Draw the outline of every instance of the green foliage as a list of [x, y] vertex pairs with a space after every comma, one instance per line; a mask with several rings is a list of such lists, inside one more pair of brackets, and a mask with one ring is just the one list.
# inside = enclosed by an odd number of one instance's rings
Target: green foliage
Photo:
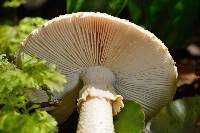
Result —
[[53, 133], [57, 131], [56, 124], [57, 126], [57, 123], [47, 112], [43, 111], [35, 111], [34, 113], [30, 114], [27, 113], [21, 114], [14, 111], [13, 112], [9, 111], [10, 112], [5, 112], [0, 115], [0, 133]]
[[192, 97], [190, 98], [184, 98], [176, 101], [163, 108], [155, 117], [155, 118], [152, 119], [150, 127], [152, 133], [199, 133], [200, 131], [200, 127], [198, 126], [200, 113], [200, 97]]
[[12, 26], [13, 25], [8, 25], [4, 24], [0, 25], [0, 54], [6, 54], [6, 56], [11, 58], [15, 53], [20, 46], [20, 44], [27, 36], [33, 30], [41, 25], [47, 21], [47, 20], [38, 17], [36, 18], [25, 18], [20, 21], [18, 25]]
[[200, 7], [200, 1], [198, 0], [188, 1], [190, 0], [153, 0], [149, 1], [139, 0], [129, 0], [127, 5], [129, 14], [132, 21], [138, 24], [143, 26], [154, 33], [169, 47], [172, 48], [182, 48], [186, 46], [187, 42], [194, 33], [193, 32], [196, 23], [198, 18], [198, 11]]
[[26, 3], [27, 0], [5, 0], [4, 4], [2, 5], [5, 7], [9, 7], [16, 8]]
[[[46, 112], [40, 110], [40, 105], [32, 102], [38, 98], [32, 96], [29, 90], [31, 89], [35, 90], [44, 89], [47, 93], [47, 95], [51, 98], [53, 91], [60, 92], [63, 90], [63, 86], [66, 81], [64, 76], [59, 73], [56, 69], [55, 65], [49, 64], [45, 61], [34, 58], [22, 53], [19, 53], [20, 43], [35, 29], [47, 21], [47, 20], [38, 17], [34, 18], [28, 18], [28, 17], [18, 21], [12, 21], [5, 19], [0, 24], [0, 133], [52, 133], [57, 132], [57, 123], [53, 117]], [[21, 6], [19, 5], [25, 4], [26, 0], [5, 0], [3, 4], [4, 7], [11, 7], [15, 8]], [[13, 8], [13, 14], [15, 14], [17, 10]], [[18, 54], [16, 57], [16, 52]], [[13, 17], [16, 18], [16, 16]]]
[[12, 27], [8, 25], [0, 25], [0, 54], [7, 53], [14, 53], [16, 50], [19, 44], [16, 44], [15, 41], [16, 30]]
[[52, 64], [47, 64], [47, 62], [43, 60], [39, 60], [37, 59], [24, 54], [22, 60], [22, 64], [21, 68], [23, 72], [27, 74], [30, 79], [32, 80], [35, 85], [34, 84], [34, 88], [38, 88], [37, 89], [41, 86], [47, 85], [47, 86], [51, 91], [55, 91], [59, 92], [63, 91], [63, 84], [66, 83], [65, 77], [56, 71], [56, 66]]
[[14, 60], [15, 54], [18, 50], [23, 39], [34, 29], [38, 27], [48, 20], [40, 18], [25, 18], [20, 21], [18, 25], [11, 25], [1, 24], [0, 27], [0, 85], [0, 133], [38, 133], [52, 133], [57, 131], [57, 123], [47, 112], [39, 110], [40, 106], [31, 102], [37, 100], [26, 90], [33, 89], [37, 90], [40, 89], [44, 89], [48, 92], [47, 96], [52, 96], [48, 94], [54, 91], [59, 92], [63, 90], [63, 86], [66, 81], [64, 76], [59, 73], [56, 69], [55, 65], [49, 64], [45, 61], [36, 59], [25, 54], [21, 53], [17, 56], [17, 60]]
[[22, 59], [22, 63], [19, 70], [14, 64], [10, 63], [5, 59], [3, 55], [1, 55], [0, 62], [0, 85], [1, 83], [0, 90], [0, 104], [14, 108], [18, 107], [19, 108], [25, 108], [24, 103], [20, 103], [26, 101], [28, 97], [26, 93], [25, 94], [25, 90], [30, 88], [35, 89], [39, 89], [44, 86], [45, 86], [51, 90], [51, 91], [55, 91], [59, 92], [63, 90], [63, 84], [66, 82], [65, 77], [56, 71], [55, 65], [48, 64], [44, 61], [39, 60], [35, 58], [25, 55]]
[[24, 38], [25, 39], [26, 36], [32, 32], [30, 31], [32, 31], [40, 26], [46, 22], [47, 22], [47, 20], [39, 17], [37, 17], [33, 18], [27, 17], [23, 19], [19, 22], [19, 24], [16, 28], [18, 34], [16, 34], [16, 36], [17, 42], [21, 42]]
[[124, 107], [120, 113], [116, 116], [115, 115], [114, 120], [115, 132], [118, 133], [141, 133], [143, 131], [145, 123], [145, 119], [144, 114], [142, 107], [138, 104], [132, 101], [124, 101], [125, 106]]
[[83, 11], [104, 12], [109, 14], [114, 15], [116, 16], [120, 14], [120, 13], [124, 8], [126, 5], [128, 1], [129, 0], [99, 0], [101, 1], [97, 0], [67, 0], [67, 13], [77, 12], [79, 11]]
[[42, 86], [45, 86], [50, 89], [50, 92], [55, 91], [59, 92], [63, 90], [63, 84], [66, 82], [64, 76], [56, 71], [55, 65], [48, 64], [44, 61], [39, 60], [35, 58], [25, 55], [21, 59], [20, 66], [17, 66], [12, 63], [10, 63], [5, 59], [5, 55], [1, 55], [0, 58], [0, 103], [1, 107], [0, 112], [0, 132], [7, 133], [24, 133], [28, 132], [33, 133], [37, 132], [40, 133], [51, 133], [57, 130], [56, 126], [57, 124], [55, 120], [49, 115], [45, 112], [39, 111], [40, 110], [30, 113], [29, 111], [39, 107], [39, 105], [33, 104], [29, 105], [30, 102], [36, 98], [30, 96], [32, 95], [26, 92], [27, 89], [41, 89]]

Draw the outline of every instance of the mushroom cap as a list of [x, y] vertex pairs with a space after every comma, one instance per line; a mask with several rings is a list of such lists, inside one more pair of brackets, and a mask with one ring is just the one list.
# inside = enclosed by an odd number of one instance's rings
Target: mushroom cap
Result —
[[[124, 99], [136, 101], [144, 107], [145, 113], [148, 116], [152, 116], [157, 111], [171, 100], [176, 90], [177, 69], [173, 60], [165, 45], [153, 34], [139, 26], [126, 20], [118, 18], [103, 13], [83, 12], [70, 14], [60, 16], [49, 21], [39, 28], [33, 31], [25, 40], [22, 45], [22, 50], [29, 55], [34, 55], [39, 58], [44, 59], [51, 63], [55, 64], [62, 74], [66, 75], [68, 82], [65, 86], [65, 89], [63, 93], [55, 93], [54, 99], [60, 99], [67, 93], [73, 90], [80, 81], [79, 78], [82, 71], [89, 67], [96, 66], [102, 66], [107, 68], [114, 73], [116, 80], [113, 86], [114, 86], [116, 92], [124, 97]], [[38, 91], [36, 95], [40, 96], [40, 101], [47, 101], [47, 96]]]

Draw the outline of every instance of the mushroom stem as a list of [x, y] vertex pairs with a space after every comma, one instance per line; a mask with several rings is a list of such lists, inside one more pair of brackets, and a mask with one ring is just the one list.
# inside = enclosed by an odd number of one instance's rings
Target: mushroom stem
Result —
[[78, 107], [80, 111], [77, 133], [112, 133], [114, 132], [113, 119], [113, 115], [115, 115], [121, 110], [119, 109], [123, 107], [122, 96], [118, 95], [115, 94], [113, 86], [115, 79], [114, 74], [108, 69], [104, 67], [99, 66], [93, 67], [87, 69], [87, 70], [82, 73], [82, 78], [84, 85], [83, 89], [80, 92], [80, 94], [78, 102]]
[[114, 133], [113, 118], [112, 111], [112, 107], [111, 102], [107, 100], [104, 98], [95, 98], [89, 97], [88, 96], [87, 101], [83, 102], [81, 106], [79, 120], [77, 131], [77, 133]]

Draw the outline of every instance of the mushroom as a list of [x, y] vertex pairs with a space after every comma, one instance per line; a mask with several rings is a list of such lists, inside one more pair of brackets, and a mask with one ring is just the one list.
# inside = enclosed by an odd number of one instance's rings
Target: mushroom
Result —
[[[79, 116], [79, 120], [77, 129], [77, 133], [114, 133], [113, 116], [117, 114], [123, 106], [123, 99], [134, 100], [143, 106], [146, 116], [149, 117], [153, 116], [158, 110], [172, 100], [176, 90], [176, 85], [177, 71], [173, 60], [165, 45], [156, 37], [153, 34], [139, 26], [128, 21], [102, 13], [84, 12], [79, 13], [76, 13], [60, 16], [49, 21], [39, 28], [33, 31], [25, 40], [22, 45], [22, 51], [30, 55], [34, 55], [39, 58], [47, 60], [48, 62], [56, 64], [58, 69], [68, 78], [68, 82], [63, 93], [54, 93], [54, 99], [65, 99], [61, 105], [57, 107], [52, 112], [61, 122], [65, 120], [70, 113], [64, 114], [68, 110], [65, 106], [74, 108], [75, 106], [76, 93], [74, 91], [79, 92], [78, 104]], [[44, 101], [48, 98], [40, 92], [36, 92], [36, 96], [40, 97], [40, 101]], [[82, 81], [82, 89], [76, 89], [80, 87]]]

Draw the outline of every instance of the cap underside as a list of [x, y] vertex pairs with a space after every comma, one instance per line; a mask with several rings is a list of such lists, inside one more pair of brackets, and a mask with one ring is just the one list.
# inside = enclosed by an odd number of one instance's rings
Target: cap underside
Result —
[[[23, 50], [30, 55], [34, 55], [51, 63], [54, 63], [61, 72], [66, 75], [68, 82], [65, 87], [64, 93], [60, 94], [55, 94], [55, 99], [63, 96], [63, 94], [73, 89], [78, 84], [81, 71], [88, 67], [95, 66], [103, 66], [109, 68], [115, 74], [117, 82], [114, 85], [116, 92], [122, 95], [125, 99], [134, 100], [143, 106], [146, 114], [150, 116], [171, 100], [175, 92], [175, 88], [176, 76], [177, 76], [175, 64], [167, 49], [160, 40], [155, 37], [152, 33], [126, 20], [119, 19], [106, 14], [98, 13], [73, 13], [75, 14], [65, 15], [52, 19], [41, 27], [33, 31], [23, 43]], [[44, 102], [47, 98], [44, 94], [40, 100]]]

